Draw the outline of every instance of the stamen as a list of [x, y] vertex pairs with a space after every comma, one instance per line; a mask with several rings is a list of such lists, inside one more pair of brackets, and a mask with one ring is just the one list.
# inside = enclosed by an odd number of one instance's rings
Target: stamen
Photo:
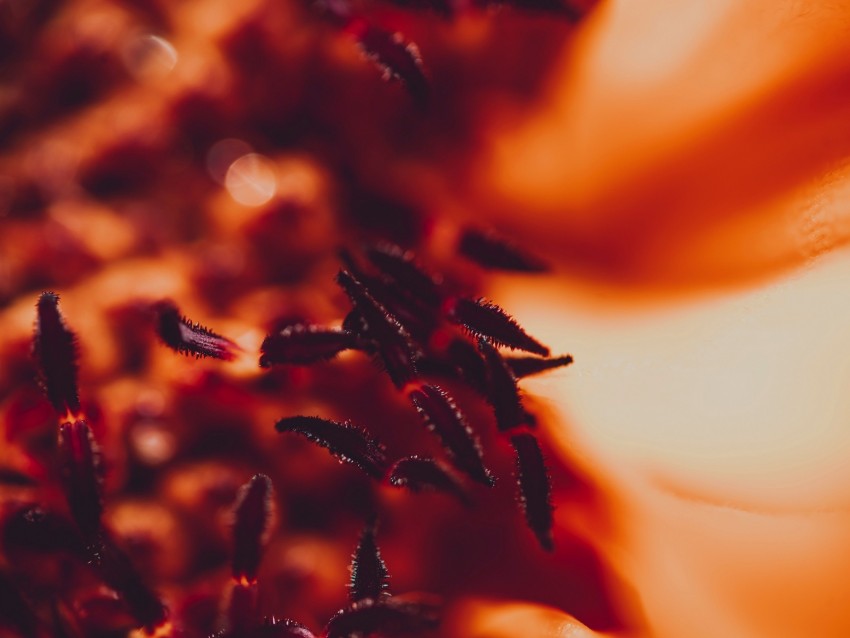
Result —
[[365, 56], [375, 63], [381, 71], [384, 80], [394, 80], [402, 83], [418, 106], [423, 107], [428, 101], [430, 93], [430, 86], [424, 71], [424, 67], [418, 47], [413, 42], [407, 42], [399, 32], [393, 33], [359, 20], [352, 29]]
[[357, 338], [347, 330], [324, 328], [313, 325], [295, 324], [286, 327], [276, 334], [268, 335], [262, 343], [259, 364], [263, 368], [283, 364], [309, 364], [334, 358], [340, 352], [357, 346]]
[[487, 395], [488, 401], [493, 408], [498, 428], [502, 433], [521, 427], [526, 424], [525, 411], [523, 407], [517, 380], [512, 371], [499, 352], [487, 340], [479, 339], [479, 349], [483, 356], [488, 370], [488, 384]]
[[79, 353], [76, 335], [68, 327], [58, 308], [59, 296], [52, 292], [43, 292], [36, 305], [37, 313], [33, 346], [33, 353], [38, 365], [41, 383], [48, 398], [59, 414], [68, 414], [70, 419], [80, 415], [80, 406], [77, 383], [77, 362]]
[[102, 509], [102, 471], [99, 448], [87, 423], [83, 420], [63, 423], [59, 426], [59, 439], [58, 446], [59, 460], [63, 481], [63, 487], [72, 517], [85, 536], [96, 534], [100, 528]]
[[389, 481], [393, 486], [406, 488], [414, 492], [429, 491], [437, 491], [452, 495], [468, 507], [471, 503], [468, 495], [459, 481], [448, 468], [438, 461], [433, 459], [410, 456], [397, 461], [390, 471]]
[[491, 487], [495, 484], [495, 479], [484, 465], [480, 443], [467, 423], [463, 414], [448, 394], [436, 386], [425, 384], [409, 392], [409, 397], [424, 420], [427, 427], [439, 437], [447, 454], [456, 467], [478, 482]]
[[573, 363], [573, 357], [570, 355], [563, 355], [559, 357], [549, 358], [542, 358], [526, 356], [510, 356], [502, 357], [517, 379], [523, 378], [561, 367], [567, 366]]
[[485, 338], [497, 345], [526, 351], [543, 356], [549, 356], [549, 349], [528, 335], [513, 318], [509, 315], [499, 306], [483, 299], [474, 300], [463, 298], [456, 298], [446, 306], [449, 319], [461, 325], [473, 335], [479, 338]]
[[438, 307], [442, 297], [437, 281], [416, 264], [412, 253], [392, 244], [382, 244], [368, 248], [366, 254], [369, 260], [385, 275], [400, 285], [402, 289], [407, 291], [414, 296], [432, 307]]
[[238, 581], [244, 580], [251, 583], [256, 580], [258, 568], [270, 530], [273, 513], [273, 490], [271, 481], [267, 475], [257, 474], [240, 489], [234, 511], [232, 572], [234, 579]]
[[359, 543], [352, 558], [350, 569], [351, 573], [349, 597], [353, 603], [365, 599], [377, 599], [381, 597], [390, 595], [388, 591], [388, 581], [389, 575], [375, 540], [376, 524], [374, 520], [366, 525], [362, 531]]
[[552, 533], [553, 519], [552, 515], [553, 507], [551, 501], [551, 483], [538, 442], [535, 436], [528, 432], [511, 436], [511, 442], [516, 452], [517, 474], [519, 489], [519, 501], [524, 511], [528, 525], [535, 535], [544, 550], [551, 552], [554, 548]]
[[380, 480], [385, 474], [387, 463], [384, 447], [362, 429], [348, 422], [342, 423], [314, 416], [295, 416], [279, 420], [274, 427], [279, 433], [292, 432], [302, 435], [310, 441], [329, 450], [331, 454], [342, 462], [351, 463], [372, 477]]
[[198, 358], [208, 357], [228, 361], [233, 360], [238, 347], [235, 343], [199, 324], [191, 322], [181, 315], [176, 305], [170, 301], [165, 300], [157, 303], [154, 307], [157, 316], [156, 323], [157, 334], [165, 345], [179, 353], [194, 356]]
[[351, 300], [358, 315], [363, 328], [362, 336], [375, 344], [384, 367], [396, 387], [400, 389], [407, 383], [418, 376], [416, 360], [422, 357], [422, 352], [412, 339], [407, 331], [391, 313], [370, 294], [363, 284], [347, 271], [341, 271], [337, 276], [337, 282]]

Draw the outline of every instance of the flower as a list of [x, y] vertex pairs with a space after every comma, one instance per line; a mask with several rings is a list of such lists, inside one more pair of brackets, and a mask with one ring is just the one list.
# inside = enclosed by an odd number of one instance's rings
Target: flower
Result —
[[[381, 551], [393, 568], [393, 589], [434, 591], [446, 600], [443, 636], [638, 636], [650, 638], [810, 635], [844, 637], [850, 618], [837, 600], [847, 568], [846, 411], [848, 314], [846, 239], [848, 11], [841, 3], [602, 1], [579, 26], [550, 15], [467, 7], [453, 20], [375, 4], [341, 30], [314, 8], [287, 2], [118, 3], [87, 1], [9, 5], [0, 50], [12, 81], [0, 93], [0, 212], [4, 231], [0, 237], [0, 417], [6, 444], [0, 450], [0, 516], [3, 522], [0, 615], [33, 606], [30, 622], [45, 631], [123, 633], [135, 625], [103, 578], [84, 564], [98, 545], [79, 548], [64, 534], [58, 549], [26, 533], [33, 524], [68, 530], [54, 469], [56, 416], [34, 388], [29, 350], [35, 297], [47, 286], [60, 291], [64, 313], [79, 336], [81, 412], [88, 417], [71, 425], [80, 440], [98, 441], [104, 457], [103, 526], [116, 536], [104, 568], [117, 588], [124, 556], [169, 604], [173, 628], [204, 637], [221, 627], [221, 593], [227, 589], [232, 510], [239, 486], [261, 471], [276, 487], [277, 524], [257, 573], [260, 612], [297, 617], [315, 629], [340, 605], [353, 536], [371, 510], [382, 509]], [[521, 384], [553, 482], [555, 553], [544, 556], [513, 508], [510, 480], [473, 495], [471, 512], [439, 495], [400, 496], [385, 485], [377, 488], [298, 439], [276, 435], [272, 424], [286, 414], [312, 415], [316, 422], [361, 421], [401, 454], [433, 445], [410, 405], [362, 358], [344, 356], [312, 369], [260, 370], [251, 354], [280, 326], [343, 325], [346, 305], [332, 283], [341, 244], [350, 250], [377, 237], [410, 246], [453, 287], [485, 291], [553, 352], [576, 355], [572, 367]], [[491, 225], [556, 265], [549, 276], [485, 276], [457, 256], [459, 228]], [[170, 297], [192, 318], [176, 326], [197, 341], [227, 343], [233, 362], [186, 360], [156, 344], [149, 304]], [[386, 83], [353, 41], [369, 31], [372, 55], [433, 84], [414, 104], [401, 86]], [[513, 459], [489, 433], [481, 441], [494, 475], [508, 476]], [[462, 393], [456, 398], [475, 424], [489, 413]], [[538, 535], [548, 544], [548, 500], [538, 499]], [[537, 461], [527, 485], [546, 483]]]

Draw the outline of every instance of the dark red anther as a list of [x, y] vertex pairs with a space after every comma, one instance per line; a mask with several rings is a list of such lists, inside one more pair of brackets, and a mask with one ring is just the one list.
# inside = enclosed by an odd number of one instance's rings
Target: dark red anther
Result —
[[273, 490], [271, 481], [267, 475], [257, 474], [240, 489], [234, 511], [232, 573], [235, 580], [242, 582], [254, 582], [270, 528], [273, 514]]
[[425, 384], [409, 393], [410, 398], [425, 422], [427, 427], [439, 437], [447, 454], [457, 468], [468, 474], [471, 478], [487, 486], [494, 486], [495, 479], [483, 463], [481, 446], [477, 438], [467, 423], [463, 414], [448, 394], [436, 386]]
[[356, 29], [352, 29], [363, 52], [381, 70], [384, 81], [395, 80], [403, 84], [417, 105], [424, 106], [429, 98], [430, 88], [418, 48], [414, 43], [405, 41], [404, 37], [398, 32], [392, 33], [370, 24], [362, 23]]
[[380, 480], [385, 474], [387, 463], [384, 447], [362, 429], [348, 422], [342, 423], [314, 416], [295, 416], [279, 420], [274, 427], [279, 433], [292, 432], [302, 435], [310, 441], [329, 450], [338, 460], [353, 464], [372, 477]]
[[458, 246], [458, 252], [486, 269], [534, 273], [545, 272], [550, 270], [545, 263], [521, 249], [511, 241], [498, 237], [493, 233], [470, 228], [463, 230]]
[[558, 368], [567, 366], [573, 363], [573, 357], [570, 355], [562, 355], [564, 356], [549, 358], [542, 358], [526, 356], [511, 356], [503, 357], [505, 362], [511, 370], [515, 377], [518, 379], [537, 374]]
[[368, 599], [377, 599], [389, 595], [388, 588], [388, 570], [381, 556], [375, 539], [376, 523], [372, 520], [364, 527], [357, 547], [351, 561], [351, 576], [349, 588], [349, 597], [352, 602]]
[[234, 360], [238, 346], [230, 340], [196, 323], [191, 322], [181, 315], [179, 310], [173, 302], [166, 300], [154, 304], [154, 310], [156, 314], [156, 332], [164, 344], [179, 353], [193, 356], [197, 358], [208, 357], [227, 361]]
[[362, 283], [347, 271], [341, 271], [337, 276], [337, 282], [347, 295], [353, 304], [363, 329], [360, 336], [374, 343], [382, 363], [395, 386], [400, 389], [417, 376], [416, 362], [422, 355], [421, 351], [395, 316], [373, 297]]
[[38, 365], [41, 383], [48, 398], [56, 410], [61, 414], [79, 415], [80, 409], [77, 382], [77, 372], [78, 348], [76, 335], [68, 327], [58, 308], [59, 296], [52, 292], [43, 292], [36, 305], [37, 313], [33, 346], [33, 353]]
[[58, 453], [65, 495], [73, 518], [84, 535], [88, 537], [97, 533], [100, 529], [102, 508], [102, 471], [99, 448], [87, 423], [83, 420], [62, 423], [59, 427]]
[[260, 366], [264, 368], [281, 364], [308, 364], [331, 359], [342, 351], [356, 347], [358, 341], [354, 334], [344, 329], [325, 328], [314, 325], [295, 324], [283, 328], [280, 332], [266, 336], [261, 346]]
[[337, 612], [326, 625], [325, 634], [327, 638], [352, 638], [376, 634], [392, 638], [417, 634], [436, 629], [439, 625], [439, 615], [437, 606], [429, 603], [409, 601], [386, 597], [379, 599], [365, 599]]
[[524, 511], [528, 525], [535, 535], [544, 550], [551, 552], [554, 548], [552, 533], [553, 519], [553, 508], [551, 500], [551, 483], [538, 442], [535, 436], [529, 433], [511, 435], [511, 442], [516, 452], [517, 466], [517, 476], [519, 488], [519, 500]]
[[438, 324], [439, 318], [439, 307], [434, 308], [421, 300], [397, 282], [370, 276], [359, 280], [372, 297], [392, 315], [408, 334], [414, 343], [421, 342], [426, 342]]
[[503, 432], [522, 427], [526, 424], [526, 418], [516, 378], [511, 369], [496, 348], [484, 339], [479, 339], [479, 349], [483, 356], [488, 372], [488, 379], [487, 398], [494, 411], [498, 429]]
[[488, 375], [487, 367], [478, 350], [466, 338], [458, 337], [450, 342], [446, 350], [446, 355], [459, 376], [464, 381], [473, 389], [482, 394], [487, 394]]
[[[391, 314], [395, 316], [404, 327], [414, 333], [425, 327], [430, 329], [440, 309], [427, 304], [421, 297], [416, 295], [414, 289], [409, 289], [390, 273], [382, 272], [382, 276], [372, 275], [365, 271], [354, 256], [346, 250], [341, 250], [339, 256], [345, 267], [345, 271], [353, 278], [381, 305]], [[380, 263], [372, 263], [376, 265], [380, 270]]]
[[392, 467], [389, 477], [389, 481], [393, 486], [409, 489], [414, 492], [429, 491], [437, 491], [452, 495], [465, 505], [470, 505], [470, 499], [460, 482], [448, 468], [438, 461], [434, 459], [412, 456], [401, 459]]
[[382, 244], [368, 248], [366, 254], [369, 260], [386, 276], [395, 282], [404, 290], [418, 299], [434, 308], [438, 307], [442, 297], [438, 282], [415, 262], [412, 252], [404, 250], [393, 244]]
[[463, 298], [456, 298], [449, 303], [447, 308], [449, 319], [461, 325], [473, 335], [479, 338], [484, 338], [499, 346], [522, 350], [543, 356], [549, 356], [549, 349], [528, 335], [513, 318], [508, 315], [500, 306], [482, 299], [475, 300]]

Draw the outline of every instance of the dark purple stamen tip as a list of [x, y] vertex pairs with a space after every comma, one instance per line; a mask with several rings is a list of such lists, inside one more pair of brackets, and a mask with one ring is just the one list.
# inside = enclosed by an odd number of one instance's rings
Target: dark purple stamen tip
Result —
[[78, 349], [76, 336], [67, 326], [58, 308], [59, 296], [51, 292], [43, 292], [36, 305], [37, 313], [33, 346], [33, 353], [39, 368], [40, 380], [48, 399], [59, 413], [75, 416], [80, 413], [80, 407], [77, 384], [77, 369]]
[[461, 325], [473, 335], [480, 338], [486, 338], [496, 345], [526, 351], [543, 356], [549, 356], [549, 349], [528, 335], [513, 318], [508, 315], [500, 306], [482, 299], [475, 300], [463, 298], [457, 298], [448, 306], [448, 315], [451, 320]]
[[508, 356], [503, 358], [505, 362], [511, 370], [516, 378], [522, 378], [558, 368], [567, 366], [573, 363], [573, 357], [570, 355], [562, 355], [564, 356], [549, 358], [542, 358], [526, 356]]
[[552, 532], [553, 521], [551, 495], [551, 483], [537, 439], [534, 435], [527, 433], [511, 435], [511, 442], [516, 452], [519, 493], [519, 500], [523, 508], [528, 525], [545, 551], [552, 551], [554, 547]]
[[437, 606], [429, 603], [406, 601], [395, 598], [384, 597], [380, 599], [364, 599], [336, 613], [327, 624], [325, 631], [326, 638], [353, 638], [357, 636], [367, 636], [375, 634], [390, 637], [399, 637], [434, 630], [439, 626], [439, 615]]
[[349, 597], [353, 603], [365, 599], [376, 599], [389, 595], [388, 588], [388, 570], [381, 556], [375, 538], [375, 521], [366, 524], [357, 547], [352, 557], [351, 566], [351, 573]]
[[446, 354], [453, 367], [462, 380], [466, 382], [470, 387], [481, 394], [487, 394], [488, 373], [487, 367], [478, 350], [464, 337], [459, 337], [452, 340], [447, 347]]
[[516, 377], [504, 359], [494, 346], [482, 338], [479, 342], [479, 349], [483, 356], [488, 372], [488, 381], [487, 398], [494, 411], [498, 429], [502, 432], [508, 431], [522, 427], [526, 424], [526, 413], [523, 407]]
[[459, 481], [450, 470], [437, 460], [412, 456], [401, 459], [392, 467], [389, 477], [389, 481], [394, 487], [406, 488], [414, 492], [429, 491], [436, 491], [445, 493], [455, 497], [463, 504], [469, 506], [471, 503], [468, 495]]
[[422, 357], [421, 349], [415, 343], [408, 332], [395, 316], [376, 300], [359, 280], [347, 271], [340, 271], [336, 278], [337, 282], [352, 302], [361, 331], [358, 336], [373, 343], [383, 364], [385, 369], [395, 386], [400, 389], [418, 376], [416, 361]]
[[382, 244], [368, 249], [366, 254], [368, 258], [384, 275], [392, 280], [407, 292], [428, 305], [437, 308], [442, 298], [438, 283], [432, 276], [424, 271], [415, 261], [412, 253], [392, 244]]
[[238, 581], [252, 582], [256, 580], [257, 572], [264, 548], [265, 540], [271, 523], [273, 490], [271, 481], [267, 475], [257, 474], [240, 489], [234, 511], [232, 572], [234, 579]]
[[342, 423], [314, 416], [295, 416], [279, 420], [275, 426], [278, 433], [293, 432], [305, 437], [310, 441], [329, 450], [331, 454], [342, 462], [351, 463], [375, 479], [383, 479], [387, 466], [387, 460], [383, 446], [364, 431], [348, 422]]
[[409, 395], [417, 410], [423, 418], [427, 427], [439, 437], [447, 454], [456, 467], [478, 482], [491, 487], [495, 484], [495, 479], [483, 463], [481, 446], [461, 411], [448, 394], [436, 386], [427, 384], [410, 391]]
[[59, 440], [58, 444], [59, 460], [63, 482], [63, 486], [72, 517], [85, 536], [96, 534], [100, 528], [100, 519], [102, 511], [102, 471], [99, 448], [87, 423], [83, 420], [62, 423], [59, 427]]
[[175, 304], [166, 300], [154, 304], [154, 310], [156, 314], [156, 331], [163, 343], [180, 354], [191, 355], [197, 358], [206, 357], [229, 361], [235, 358], [238, 347], [234, 342], [196, 323], [191, 322], [181, 315], [179, 310]]
[[421, 107], [428, 103], [430, 92], [430, 86], [424, 70], [424, 66], [417, 46], [411, 42], [407, 42], [400, 33], [393, 33], [372, 25], [365, 24], [357, 30], [357, 40], [364, 54], [377, 65], [385, 80], [395, 80], [403, 84], [417, 105]]
[[508, 240], [501, 238], [490, 232], [481, 231], [476, 229], [465, 229], [462, 234], [458, 246], [458, 252], [486, 269], [535, 273], [549, 271], [548, 266], [542, 261], [524, 251]]
[[331, 359], [344, 350], [357, 347], [357, 339], [349, 330], [341, 329], [324, 328], [314, 325], [295, 324], [283, 328], [280, 332], [267, 336], [261, 346], [260, 366], [264, 368], [282, 364], [310, 364]]

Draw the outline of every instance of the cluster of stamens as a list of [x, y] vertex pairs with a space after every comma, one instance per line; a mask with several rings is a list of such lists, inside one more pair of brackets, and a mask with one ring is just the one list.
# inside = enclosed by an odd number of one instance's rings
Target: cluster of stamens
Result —
[[[536, 419], [526, 410], [517, 382], [520, 377], [571, 363], [569, 355], [548, 359], [548, 349], [526, 333], [503, 309], [491, 302], [453, 293], [443, 281], [422, 269], [410, 253], [390, 244], [368, 247], [362, 259], [347, 253], [336, 281], [353, 306], [339, 328], [299, 323], [286, 325], [264, 339], [259, 355], [259, 367], [305, 365], [331, 359], [344, 350], [360, 351], [374, 359], [443, 447], [446, 461], [414, 453], [391, 461], [386, 447], [361, 426], [312, 415], [286, 416], [273, 425], [277, 432], [302, 436], [380, 483], [414, 492], [431, 491], [448, 494], [469, 507], [475, 496], [463, 477], [488, 488], [497, 480], [485, 463], [483, 448], [468, 419], [439, 379], [467, 385], [490, 405], [498, 430], [515, 449], [519, 498], [527, 522], [544, 549], [553, 549], [551, 487], [537, 437], [532, 431]], [[59, 311], [58, 295], [46, 291], [38, 300], [33, 351], [45, 394], [59, 417], [56, 465], [69, 517], [33, 506], [22, 509], [6, 520], [3, 541], [72, 552], [94, 568], [102, 581], [115, 595], [119, 609], [147, 634], [180, 634], [169, 622], [167, 608], [149, 586], [103, 522], [103, 459], [77, 390], [78, 340]], [[257, 602], [258, 569], [275, 519], [272, 480], [258, 473], [242, 488], [233, 511], [232, 581], [220, 623], [219, 636], [313, 636], [308, 628], [294, 621], [261, 617]], [[323, 635], [338, 638], [357, 635], [407, 635], [435, 628], [439, 618], [434, 603], [389, 595], [386, 569], [375, 542], [375, 519], [367, 524], [353, 559], [349, 605], [329, 620]], [[233, 361], [239, 349], [233, 341], [182, 316], [174, 302], [164, 300], [153, 304], [153, 326], [161, 341], [179, 354]], [[521, 253], [491, 239], [490, 259], [468, 256], [489, 267], [506, 253], [514, 265], [523, 259]], [[24, 605], [18, 614], [21, 626], [38, 625]], [[528, 351], [535, 356], [504, 356], [497, 346]]]

